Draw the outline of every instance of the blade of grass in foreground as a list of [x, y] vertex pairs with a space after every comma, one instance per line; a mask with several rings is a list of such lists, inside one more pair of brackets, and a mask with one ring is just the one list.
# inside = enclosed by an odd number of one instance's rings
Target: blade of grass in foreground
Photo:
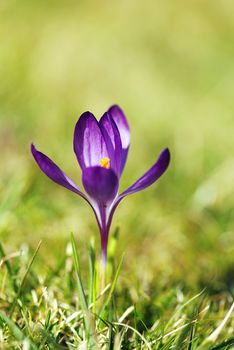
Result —
[[197, 320], [198, 310], [197, 306], [196, 304], [191, 313], [192, 314], [188, 314], [188, 321], [189, 321], [185, 327], [182, 330], [177, 340], [176, 347], [175, 345], [175, 350], [181, 350], [186, 343], [188, 344], [188, 346], [187, 350], [191, 350], [192, 348], [194, 333], [195, 328]]
[[[227, 349], [230, 347], [228, 346], [234, 345], [234, 337], [233, 337], [229, 338], [229, 339], [222, 342], [214, 347], [210, 348], [210, 350], [216, 350]], [[231, 347], [230, 350], [232, 349]]]
[[182, 330], [177, 341], [176, 345], [174, 349], [177, 350], [181, 350], [186, 343], [188, 344], [188, 350], [191, 349], [193, 337], [193, 334], [195, 323], [194, 321], [190, 321]]
[[95, 255], [95, 251], [92, 245], [90, 245], [89, 248], [89, 288], [88, 305], [89, 305], [93, 304], [92, 311], [93, 309], [93, 313], [95, 313], [96, 289], [96, 277], [95, 262], [96, 258]]
[[112, 297], [114, 292], [115, 288], [118, 278], [122, 265], [124, 257], [124, 252], [121, 257], [120, 261], [115, 274], [114, 277], [113, 281], [111, 285], [110, 290], [108, 294], [107, 298], [100, 311], [99, 314], [100, 315], [105, 319], [106, 313]]
[[98, 349], [98, 346], [95, 337], [95, 331], [93, 323], [93, 316], [89, 310], [87, 300], [85, 295], [83, 286], [80, 274], [79, 258], [75, 240], [73, 235], [71, 232], [71, 241], [73, 256], [74, 265], [77, 281], [78, 293], [80, 302], [84, 317], [84, 321], [87, 340], [87, 342], [90, 346], [89, 349]]
[[181, 305], [180, 304], [176, 311], [175, 312], [169, 320], [166, 326], [165, 327], [165, 331], [167, 331], [167, 330], [174, 322], [174, 321], [180, 312], [187, 306], [197, 299], [204, 293], [204, 288], [202, 291], [198, 293], [187, 301]]
[[22, 342], [26, 340], [29, 342], [29, 349], [36, 350], [38, 350], [38, 348], [32, 341], [28, 339], [16, 324], [8, 317], [1, 311], [0, 312], [0, 317], [7, 325], [15, 338], [17, 340]]
[[[9, 275], [13, 290], [15, 291], [13, 292], [17, 292], [17, 286], [14, 276], [12, 269], [11, 264], [8, 260], [5, 260], [5, 264], [7, 269], [8, 275]], [[0, 259], [4, 259], [6, 256], [2, 245], [0, 242]]]
[[233, 302], [229, 310], [224, 318], [217, 328], [212, 332], [208, 338], [206, 338], [198, 349], [201, 350], [206, 346], [210, 345], [209, 346], [213, 343], [216, 343], [219, 336], [226, 324], [230, 318], [234, 310], [234, 302]]
[[118, 326], [128, 329], [126, 330], [130, 330], [137, 335], [149, 350], [152, 350], [152, 348], [150, 344], [146, 339], [138, 330], [131, 326], [130, 325], [118, 322], [114, 322], [113, 324], [117, 326]]
[[120, 271], [122, 266], [125, 253], [122, 254], [122, 255], [118, 266], [112, 283], [111, 286], [107, 299], [105, 305], [108, 305], [109, 304], [115, 288], [119, 274], [120, 274]]
[[28, 274], [33, 263], [40, 248], [42, 241], [40, 240], [35, 251], [27, 268], [24, 275], [18, 288], [17, 293], [12, 304], [12, 306], [10, 312], [10, 316], [12, 316], [15, 309], [16, 304], [18, 299], [19, 298], [25, 282]]
[[76, 274], [78, 285], [79, 298], [80, 300], [81, 306], [84, 312], [87, 312], [88, 310], [88, 306], [82, 283], [80, 276], [80, 272], [79, 259], [75, 241], [73, 234], [71, 232], [71, 242], [72, 246], [73, 258], [74, 266]]

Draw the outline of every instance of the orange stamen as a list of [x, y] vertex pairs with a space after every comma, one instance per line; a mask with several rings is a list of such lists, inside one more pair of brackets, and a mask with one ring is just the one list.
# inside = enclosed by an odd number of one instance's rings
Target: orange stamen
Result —
[[107, 169], [111, 168], [110, 167], [110, 159], [108, 157], [104, 157], [104, 158], [100, 160], [100, 162], [101, 166]]

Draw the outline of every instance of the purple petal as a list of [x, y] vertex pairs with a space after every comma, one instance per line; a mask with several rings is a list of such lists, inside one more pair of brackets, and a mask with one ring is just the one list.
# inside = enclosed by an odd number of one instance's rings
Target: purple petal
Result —
[[130, 131], [128, 123], [126, 118], [122, 110], [117, 105], [113, 105], [108, 111], [116, 124], [118, 128], [120, 134], [122, 145], [122, 152], [121, 171], [121, 173], [125, 165], [128, 153], [130, 142]]
[[78, 161], [82, 169], [93, 166], [100, 166], [100, 160], [106, 157], [109, 157], [106, 146], [104, 138], [100, 129], [97, 121], [91, 112], [86, 112], [81, 115], [75, 127], [74, 134], [74, 151], [76, 155]]
[[82, 179], [84, 187], [89, 196], [100, 206], [108, 206], [115, 198], [117, 194], [118, 190], [118, 178], [112, 169], [106, 169], [98, 166], [96, 167], [91, 167], [83, 169], [83, 174]]
[[120, 175], [122, 158], [122, 145], [120, 135], [117, 127], [116, 124], [112, 118], [109, 113], [106, 112], [102, 117], [99, 122], [99, 125], [103, 135], [106, 143], [107, 149], [110, 159], [110, 165], [111, 169], [113, 169], [118, 176]]
[[162, 175], [166, 170], [169, 164], [170, 160], [170, 153], [168, 147], [161, 152], [161, 153], [158, 159], [154, 165], [139, 179], [131, 186], [121, 194], [117, 197], [111, 208], [109, 212], [107, 223], [107, 230], [109, 230], [114, 213], [116, 209], [119, 204], [126, 196], [142, 190], [148, 187], [161, 177]]
[[140, 178], [137, 181], [121, 194], [120, 194], [119, 198], [123, 198], [127, 195], [140, 191], [148, 187], [161, 177], [162, 175], [166, 170], [169, 164], [170, 160], [170, 153], [168, 147], [161, 152], [161, 153], [158, 159], [154, 165]]
[[33, 144], [31, 146], [31, 151], [34, 158], [36, 162], [42, 171], [46, 175], [52, 180], [58, 184], [78, 194], [83, 197], [87, 202], [89, 200], [88, 199], [79, 189], [67, 175], [49, 158], [44, 154], [37, 150]]

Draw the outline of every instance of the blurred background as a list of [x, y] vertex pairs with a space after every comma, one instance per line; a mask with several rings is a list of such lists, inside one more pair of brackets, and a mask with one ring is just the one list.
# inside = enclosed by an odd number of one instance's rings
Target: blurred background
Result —
[[159, 278], [166, 284], [174, 282], [197, 289], [208, 285], [210, 292], [232, 288], [234, 272], [234, 236], [233, 232], [234, 206], [234, 83], [234, 2], [230, 0], [214, 1], [203, 0], [147, 1], [100, 1], [50, 0], [32, 1], [0, 0], [0, 150], [0, 238], [9, 253], [24, 244], [35, 248], [38, 241], [43, 240], [40, 257], [46, 263], [41, 265], [42, 270], [50, 269], [66, 248], [71, 230], [76, 235], [85, 266], [87, 262], [86, 246], [93, 236], [99, 245], [97, 227], [91, 211], [82, 199], [51, 182], [39, 171], [29, 151], [31, 141], [50, 157], [80, 186], [81, 173], [72, 150], [73, 129], [79, 115], [87, 109], [99, 117], [114, 103], [119, 104], [125, 112], [131, 126], [132, 140], [127, 164], [121, 182], [122, 190], [140, 176], [152, 165], [162, 148], [167, 146], [171, 149], [172, 160], [168, 171], [159, 182], [146, 191], [127, 198], [117, 210], [112, 228], [120, 227], [120, 237], [117, 249], [117, 256], [126, 251], [124, 273], [127, 279], [138, 278], [139, 282], [154, 285]]

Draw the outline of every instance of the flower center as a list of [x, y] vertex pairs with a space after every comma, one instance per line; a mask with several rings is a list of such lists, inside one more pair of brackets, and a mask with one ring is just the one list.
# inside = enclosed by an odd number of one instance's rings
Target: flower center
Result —
[[104, 158], [100, 160], [100, 163], [103, 168], [109, 169], [110, 167], [110, 159], [108, 157], [104, 157]]

